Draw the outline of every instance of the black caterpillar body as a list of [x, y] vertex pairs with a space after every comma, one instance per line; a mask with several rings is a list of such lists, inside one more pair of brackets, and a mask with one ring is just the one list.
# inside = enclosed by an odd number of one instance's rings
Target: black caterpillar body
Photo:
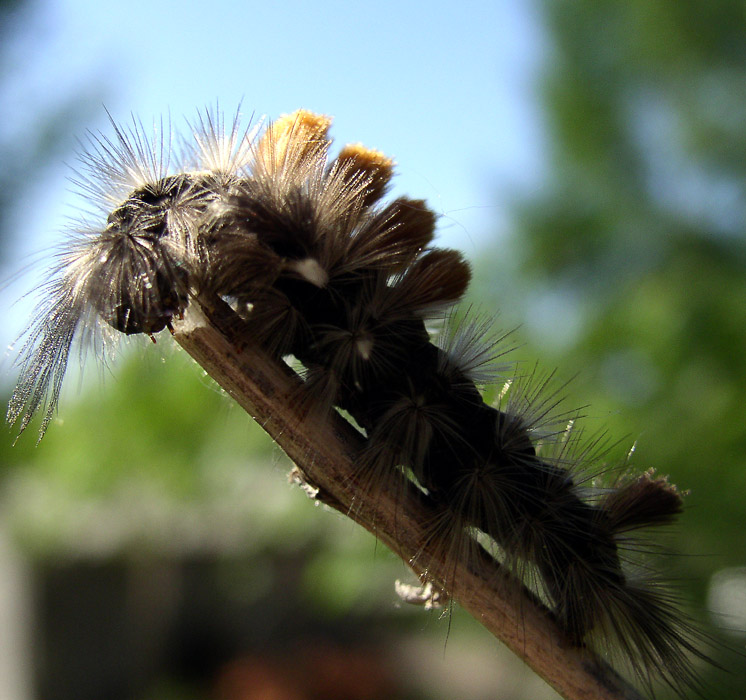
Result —
[[42, 435], [54, 411], [72, 342], [76, 336], [105, 338], [113, 332], [153, 334], [169, 326], [196, 295], [215, 294], [230, 302], [241, 320], [241, 333], [281, 359], [291, 354], [305, 367], [305, 398], [316, 410], [345, 409], [365, 432], [367, 444], [359, 459], [362, 482], [370, 485], [405, 471], [428, 495], [444, 515], [432, 529], [447, 551], [472, 547], [476, 531], [498, 544], [503, 558], [522, 578], [533, 578], [574, 645], [592, 638], [611, 639], [645, 683], [658, 676], [680, 692], [697, 683], [690, 658], [705, 658], [695, 644], [701, 639], [647, 566], [630, 564], [639, 529], [670, 523], [681, 510], [682, 499], [674, 487], [648, 473], [593, 487], [583, 470], [592, 455], [576, 444], [576, 433], [558, 428], [554, 394], [543, 398], [544, 382], [523, 382], [519, 374], [498, 407], [485, 404], [477, 386], [488, 376], [487, 360], [498, 353], [484, 337], [485, 323], [453, 320], [451, 337], [434, 344], [425, 323], [442, 315], [465, 294], [471, 271], [458, 252], [431, 247], [436, 218], [423, 202], [403, 198], [381, 205], [393, 164], [380, 153], [358, 146], [346, 146], [335, 159], [329, 159], [328, 119], [300, 111], [268, 126], [261, 138], [224, 126], [218, 114], [202, 116], [195, 130], [196, 145], [177, 173], [169, 173], [162, 152], [135, 130], [116, 130], [117, 140], [96, 139], [92, 153], [84, 157], [83, 184], [99, 198], [108, 218], [104, 230], [84, 232], [64, 249], [20, 354], [21, 377], [10, 403], [8, 419], [24, 428], [37, 410], [46, 409]]

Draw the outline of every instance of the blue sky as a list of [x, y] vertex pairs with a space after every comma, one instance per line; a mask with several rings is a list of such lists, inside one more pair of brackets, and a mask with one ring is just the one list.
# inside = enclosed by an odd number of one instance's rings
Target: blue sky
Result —
[[[543, 137], [535, 89], [545, 44], [535, 4], [509, 1], [344, 3], [340, 2], [239, 2], [223, 0], [201, 3], [131, 0], [125, 3], [105, 3], [88, 0], [37, 0], [16, 26], [13, 41], [2, 50], [13, 68], [3, 90], [9, 118], [1, 127], [19, 138], [34, 125], [34, 115], [79, 94], [88, 98], [89, 117], [70, 138], [71, 145], [89, 129], [109, 130], [103, 104], [119, 122], [135, 114], [146, 123], [168, 113], [177, 129], [199, 108], [216, 103], [232, 112], [240, 102], [246, 115], [275, 117], [302, 107], [335, 116], [333, 135], [340, 143], [361, 141], [394, 157], [398, 165], [394, 192], [427, 199], [440, 216], [440, 243], [460, 248], [472, 259], [481, 245], [508, 230], [506, 203], [514, 193], [538, 186], [542, 170]], [[18, 219], [18, 248], [3, 271], [6, 278], [20, 258], [53, 244], [80, 203], [67, 180], [69, 165], [53, 163], [48, 175], [33, 184]], [[19, 331], [29, 309], [21, 303], [2, 329], [4, 342]], [[22, 281], [5, 292], [2, 308], [34, 282]]]

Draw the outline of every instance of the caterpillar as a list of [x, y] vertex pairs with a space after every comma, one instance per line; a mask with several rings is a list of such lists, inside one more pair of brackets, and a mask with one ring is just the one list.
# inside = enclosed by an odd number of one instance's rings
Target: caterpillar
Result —
[[[200, 113], [180, 157], [172, 157], [167, 130], [148, 140], [139, 121], [128, 128], [114, 125], [114, 137], [92, 136], [78, 172], [78, 182], [106, 219], [75, 231], [57, 257], [18, 355], [19, 377], [6, 417], [23, 432], [35, 414], [42, 412], [40, 440], [55, 412], [70, 354], [76, 342], [104, 350], [118, 335], [153, 335], [170, 327], [197, 296], [214, 295], [232, 307], [239, 341], [259, 344], [279, 362], [291, 356], [303, 369], [300, 403], [321, 415], [339, 409], [352, 419], [364, 440], [357, 462], [362, 499], [373, 493], [379, 482], [404, 476], [434, 503], [439, 516], [430, 526], [446, 557], [490, 543], [497, 557], [546, 601], [571, 644], [580, 646], [599, 639], [614, 646], [647, 687], [658, 677], [681, 695], [698, 684], [692, 660], [707, 658], [699, 647], [704, 635], [678, 609], [675, 596], [642, 555], [647, 530], [671, 523], [682, 511], [682, 495], [669, 481], [650, 472], [599, 478], [604, 452], [601, 440], [582, 441], [572, 413], [564, 411], [547, 375], [511, 370], [495, 362], [505, 350], [485, 320], [452, 312], [467, 290], [472, 271], [460, 252], [433, 246], [437, 218], [424, 201], [404, 197], [384, 199], [394, 171], [391, 158], [357, 143], [331, 155], [330, 119], [302, 110], [247, 131], [215, 110]], [[485, 403], [480, 387], [501, 377], [506, 381], [497, 402]], [[446, 319], [436, 340], [428, 324]]]

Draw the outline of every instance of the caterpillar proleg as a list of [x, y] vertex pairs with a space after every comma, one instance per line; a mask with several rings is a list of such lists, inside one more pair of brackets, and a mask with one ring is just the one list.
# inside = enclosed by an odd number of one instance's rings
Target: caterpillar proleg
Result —
[[[194, 306], [228, 314], [233, 345], [258, 344], [278, 365], [291, 355], [302, 367], [303, 379], [290, 399], [319, 420], [338, 420], [337, 408], [353, 419], [359, 440], [354, 477], [360, 501], [374, 497], [381, 483], [413, 489], [427, 502], [433, 517], [423, 526], [428, 546], [447, 564], [435, 583], [447, 593], [457, 585], [455, 563], [466, 557], [475, 569], [495, 557], [545, 603], [571, 646], [594, 645], [620, 656], [648, 689], [659, 679], [681, 694], [698, 685], [694, 661], [708, 659], [699, 647], [704, 637], [679, 610], [675, 598], [643, 552], [648, 529], [671, 523], [682, 510], [682, 495], [665, 479], [649, 472], [602, 477], [603, 440], [583, 440], [573, 412], [565, 412], [549, 377], [496, 364], [504, 345], [491, 337], [490, 323], [470, 315], [456, 317], [451, 310], [466, 292], [472, 272], [460, 253], [432, 246], [437, 218], [423, 201], [401, 197], [387, 203], [384, 198], [393, 172], [393, 161], [377, 151], [353, 144], [332, 155], [328, 118], [301, 110], [251, 132], [209, 110], [198, 117], [179, 158], [170, 154], [167, 129], [149, 141], [138, 123], [128, 130], [114, 126], [114, 138], [94, 137], [79, 179], [105, 215], [105, 220], [73, 235], [54, 266], [19, 354], [20, 375], [6, 417], [23, 431], [37, 412], [43, 413], [40, 438], [54, 414], [73, 342], [109, 341], [119, 334], [154, 334], [170, 328]], [[501, 379], [505, 385], [495, 405], [484, 402], [479, 386]], [[437, 341], [428, 329], [429, 321], [447, 319]]]

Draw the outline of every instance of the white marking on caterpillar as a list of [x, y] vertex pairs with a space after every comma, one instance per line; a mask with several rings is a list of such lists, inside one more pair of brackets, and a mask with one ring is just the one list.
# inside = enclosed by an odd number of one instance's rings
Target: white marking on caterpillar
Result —
[[373, 339], [368, 336], [356, 338], [356, 349], [361, 358], [365, 360], [370, 360], [374, 345]]
[[325, 287], [328, 283], [329, 279], [328, 273], [322, 268], [318, 261], [312, 258], [305, 258], [305, 259], [291, 262], [287, 267], [315, 286], [321, 288]]

